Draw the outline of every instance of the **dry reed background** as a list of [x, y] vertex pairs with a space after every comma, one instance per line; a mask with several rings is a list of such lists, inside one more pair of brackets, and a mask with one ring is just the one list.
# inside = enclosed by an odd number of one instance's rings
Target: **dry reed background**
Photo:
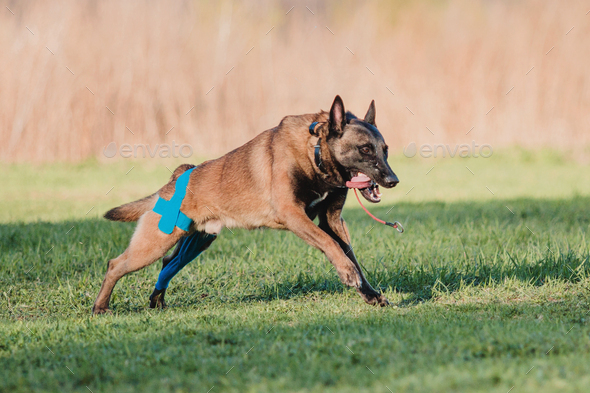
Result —
[[577, 152], [590, 144], [590, 33], [590, 1], [448, 1], [299, 2], [295, 1], [198, 2], [122, 1], [4, 2], [0, 14], [0, 162], [78, 161], [98, 156], [109, 142], [137, 144], [190, 143], [197, 155], [214, 156], [242, 144], [260, 132], [277, 124], [284, 115], [328, 110], [335, 93], [343, 96], [347, 108], [362, 116], [372, 98], [376, 100], [379, 126], [396, 153], [411, 141], [422, 143], [490, 143], [496, 148], [502, 146], [550, 147]]

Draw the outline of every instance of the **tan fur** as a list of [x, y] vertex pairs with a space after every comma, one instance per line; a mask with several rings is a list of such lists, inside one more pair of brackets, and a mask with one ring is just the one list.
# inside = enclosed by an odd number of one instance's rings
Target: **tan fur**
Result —
[[133, 222], [139, 220], [142, 215], [149, 210], [153, 209], [157, 200], [157, 195], [153, 194], [139, 200], [125, 204], [110, 210], [105, 213], [104, 218], [112, 221]]
[[[334, 184], [344, 184], [344, 179], [337, 173], [331, 171], [330, 176], [322, 174], [314, 164], [313, 147], [319, 139], [309, 133], [308, 128], [313, 121], [320, 122], [319, 131], [323, 133], [330, 114], [323, 111], [319, 113], [285, 117], [278, 126], [262, 133], [244, 145], [215, 160], [208, 161], [195, 168], [191, 174], [181, 211], [194, 221], [194, 230], [218, 233], [222, 226], [252, 229], [262, 227], [290, 230], [309, 244], [323, 251], [335, 268], [342, 282], [357, 289], [369, 304], [388, 304], [386, 299], [372, 288], [363, 275], [350, 246], [350, 236], [340, 215], [346, 196], [346, 190], [334, 188]], [[179, 175], [192, 166], [180, 166], [175, 172], [170, 181], [153, 196], [113, 209], [107, 218], [128, 221], [136, 220], [139, 213], [144, 211], [128, 249], [119, 257], [110, 261], [105, 279], [93, 309], [96, 314], [107, 310], [112, 289], [117, 281], [127, 273], [141, 269], [163, 256], [186, 232], [176, 228], [170, 236], [158, 230], [159, 215], [151, 211], [158, 196], [168, 200], [174, 193], [175, 182]], [[295, 188], [297, 177], [310, 182], [309, 196], [298, 196]], [[324, 143], [321, 147], [322, 156], [327, 165], [333, 165], [330, 148]], [[320, 226], [315, 225], [311, 219], [319, 214]]]

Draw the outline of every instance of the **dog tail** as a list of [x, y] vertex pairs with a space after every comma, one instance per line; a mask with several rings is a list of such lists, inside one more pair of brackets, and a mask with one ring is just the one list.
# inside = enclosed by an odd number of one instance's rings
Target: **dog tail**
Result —
[[157, 200], [157, 194], [153, 194], [139, 200], [121, 205], [106, 212], [104, 218], [112, 221], [133, 222], [138, 220], [146, 211], [153, 209]]
[[[141, 216], [146, 212], [154, 208], [158, 198], [158, 193], [153, 194], [133, 202], [128, 203], [112, 209], [105, 213], [104, 218], [112, 221], [131, 222], [138, 221]], [[168, 184], [165, 187], [176, 180], [180, 175], [189, 169], [195, 167], [195, 165], [189, 164], [184, 164], [176, 168], [171, 177]]]

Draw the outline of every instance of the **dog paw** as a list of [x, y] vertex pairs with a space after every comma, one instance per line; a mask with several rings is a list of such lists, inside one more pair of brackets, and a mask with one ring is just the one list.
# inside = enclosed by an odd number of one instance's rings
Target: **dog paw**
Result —
[[167, 307], [164, 298], [166, 289], [164, 289], [160, 291], [156, 290], [151, 294], [149, 298], [150, 302], [149, 307], [153, 309], [157, 307], [163, 309]]
[[111, 314], [112, 314], [112, 311], [107, 307], [94, 305], [92, 309], [93, 316], [94, 315]]
[[388, 300], [385, 296], [381, 295], [380, 294], [377, 300], [377, 304], [376, 305], [383, 307], [389, 306], [390, 304]]
[[149, 308], [153, 309], [158, 308], [163, 309], [167, 308], [166, 301], [159, 296], [156, 298], [150, 299], [150, 301]]
[[390, 304], [387, 298], [381, 294], [371, 289], [371, 290], [363, 292], [359, 289], [358, 291], [361, 296], [366, 303], [370, 305], [378, 306], [382, 307], [389, 306]]

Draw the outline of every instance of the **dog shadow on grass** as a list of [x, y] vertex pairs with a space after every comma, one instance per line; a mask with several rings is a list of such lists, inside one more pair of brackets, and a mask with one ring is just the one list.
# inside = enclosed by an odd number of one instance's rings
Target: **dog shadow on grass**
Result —
[[[509, 264], [500, 262], [493, 264], [475, 264], [460, 268], [452, 266], [433, 267], [423, 266], [416, 268], [403, 267], [396, 269], [381, 270], [365, 272], [369, 282], [378, 290], [385, 291], [390, 289], [403, 294], [405, 299], [397, 305], [407, 306], [432, 299], [435, 293], [445, 292], [451, 293], [469, 286], [480, 286], [503, 282], [508, 279], [514, 279], [535, 286], [541, 286], [550, 280], [572, 283], [579, 282], [590, 276], [590, 254], [577, 254], [571, 250], [564, 253], [550, 253], [541, 259], [531, 262], [512, 260]], [[337, 275], [332, 271], [332, 276], [328, 275], [323, 277], [313, 276], [302, 273], [295, 277], [266, 285], [255, 295], [241, 297], [238, 301], [262, 301], [276, 299], [286, 300], [303, 296], [311, 296], [323, 293], [341, 293], [347, 289], [338, 279]]]
[[[376, 289], [384, 292], [392, 290], [403, 295], [403, 301], [394, 303], [399, 306], [411, 306], [431, 299], [439, 292], [451, 293], [470, 286], [481, 286], [504, 282], [508, 279], [515, 279], [536, 286], [542, 286], [549, 280], [573, 283], [579, 282], [590, 275], [589, 255], [579, 255], [570, 251], [562, 254], [551, 254], [542, 259], [532, 262], [520, 262], [479, 265], [457, 268], [452, 266], [434, 267], [424, 266], [412, 269], [405, 267], [398, 269], [381, 270], [367, 272], [366, 276]], [[172, 288], [171, 294], [174, 298], [169, 304], [173, 306], [191, 307], [201, 305], [208, 302], [261, 302], [275, 300], [289, 300], [305, 297], [319, 297], [329, 294], [343, 293], [350, 290], [342, 284], [333, 270], [329, 274], [319, 276], [303, 272], [289, 278], [266, 282], [255, 289], [229, 293], [223, 291], [208, 293], [206, 287], [197, 295], [180, 287]]]

